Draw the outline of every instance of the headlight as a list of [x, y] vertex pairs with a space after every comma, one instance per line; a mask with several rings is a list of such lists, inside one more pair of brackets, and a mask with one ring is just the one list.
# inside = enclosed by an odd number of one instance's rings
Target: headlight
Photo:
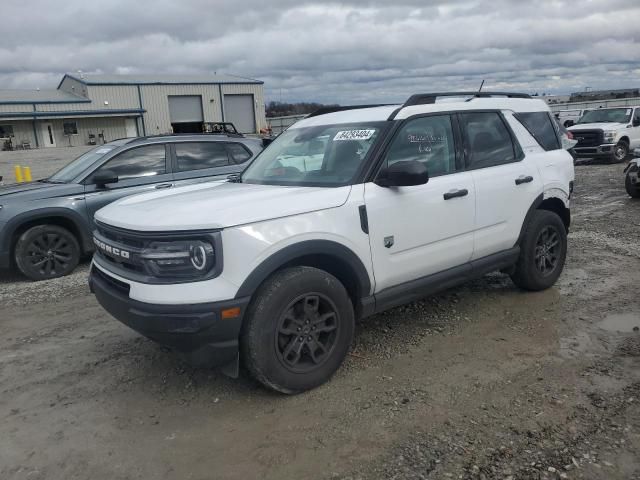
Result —
[[140, 253], [139, 257], [148, 273], [158, 278], [174, 278], [178, 279], [191, 278], [195, 279], [207, 276], [214, 268], [216, 264], [215, 250], [213, 244], [207, 241], [199, 239], [192, 240], [158, 241], [150, 242]]
[[608, 142], [613, 142], [616, 136], [617, 132], [615, 131], [604, 131], [604, 140]]

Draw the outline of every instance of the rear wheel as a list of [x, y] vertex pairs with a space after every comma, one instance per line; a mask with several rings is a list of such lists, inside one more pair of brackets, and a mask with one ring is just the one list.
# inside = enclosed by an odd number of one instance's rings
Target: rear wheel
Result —
[[80, 248], [77, 240], [74, 235], [65, 228], [55, 225], [39, 225], [30, 228], [20, 235], [16, 244], [14, 252], [14, 258], [17, 266], [21, 273], [32, 280], [41, 280], [60, 277], [71, 273], [78, 264], [80, 256]]
[[536, 210], [525, 229], [524, 236], [520, 246], [521, 250], [514, 272], [511, 277], [515, 284], [521, 288], [534, 291], [546, 289], [555, 284], [563, 269], [566, 257], [567, 247], [567, 238], [565, 226], [559, 216], [553, 212], [545, 210]]
[[640, 198], [640, 183], [636, 183], [635, 185], [631, 183], [631, 179], [629, 175], [625, 175], [625, 188], [629, 196], [633, 197], [634, 198]]
[[314, 388], [326, 382], [341, 365], [350, 347], [354, 331], [354, 315], [352, 303], [343, 285], [336, 278], [325, 271], [309, 267], [293, 267], [276, 273], [261, 286], [247, 311], [241, 339], [241, 348], [244, 364], [254, 378], [267, 387], [283, 393], [293, 394]]

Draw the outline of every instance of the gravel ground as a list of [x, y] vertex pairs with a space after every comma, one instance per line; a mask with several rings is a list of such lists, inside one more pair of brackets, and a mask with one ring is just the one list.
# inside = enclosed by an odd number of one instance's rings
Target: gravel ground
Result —
[[494, 274], [447, 292], [373, 317], [359, 324], [354, 348], [344, 367], [328, 384], [297, 397], [284, 397], [264, 391], [244, 376], [234, 381], [213, 371], [190, 368], [169, 352], [129, 330], [105, 314], [86, 289], [86, 266], [65, 280], [33, 284], [13, 278], [0, 278], [0, 417], [0, 479], [243, 479], [248, 478], [311, 479], [640, 479], [640, 299], [636, 288], [640, 281], [640, 202], [628, 198], [623, 189], [622, 165], [578, 165], [567, 266], [557, 286], [544, 292], [528, 293], [517, 290], [505, 275]]
[[5, 184], [15, 183], [14, 166], [19, 165], [23, 167], [30, 167], [33, 179], [47, 178], [72, 160], [94, 147], [92, 146], [80, 146], [74, 147], [44, 148], [40, 149], [9, 151], [0, 151], [0, 176], [2, 176]]

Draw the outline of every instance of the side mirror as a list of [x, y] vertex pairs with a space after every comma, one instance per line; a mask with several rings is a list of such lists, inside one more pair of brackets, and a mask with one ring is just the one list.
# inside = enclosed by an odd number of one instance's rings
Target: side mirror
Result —
[[92, 180], [94, 184], [100, 187], [104, 187], [105, 185], [118, 182], [118, 176], [111, 170], [103, 170], [94, 175]]
[[413, 161], [401, 161], [394, 163], [384, 171], [382, 171], [380, 176], [376, 179], [375, 183], [382, 187], [396, 187], [422, 185], [427, 183], [429, 179], [428, 173], [426, 167], [423, 162]]
[[640, 117], [635, 117], [632, 123], [633, 127], [637, 127], [640, 126]]
[[575, 122], [572, 120], [568, 120], [564, 122], [564, 127], [567, 128], [571, 127], [571, 126], [575, 125]]

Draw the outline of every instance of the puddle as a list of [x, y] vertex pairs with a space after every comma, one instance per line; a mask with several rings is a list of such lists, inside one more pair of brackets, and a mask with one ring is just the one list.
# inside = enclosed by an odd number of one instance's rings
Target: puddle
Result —
[[599, 323], [599, 327], [607, 331], [627, 333], [636, 332], [640, 333], [640, 313], [624, 313], [622, 314], [612, 314], [607, 316], [604, 320]]

